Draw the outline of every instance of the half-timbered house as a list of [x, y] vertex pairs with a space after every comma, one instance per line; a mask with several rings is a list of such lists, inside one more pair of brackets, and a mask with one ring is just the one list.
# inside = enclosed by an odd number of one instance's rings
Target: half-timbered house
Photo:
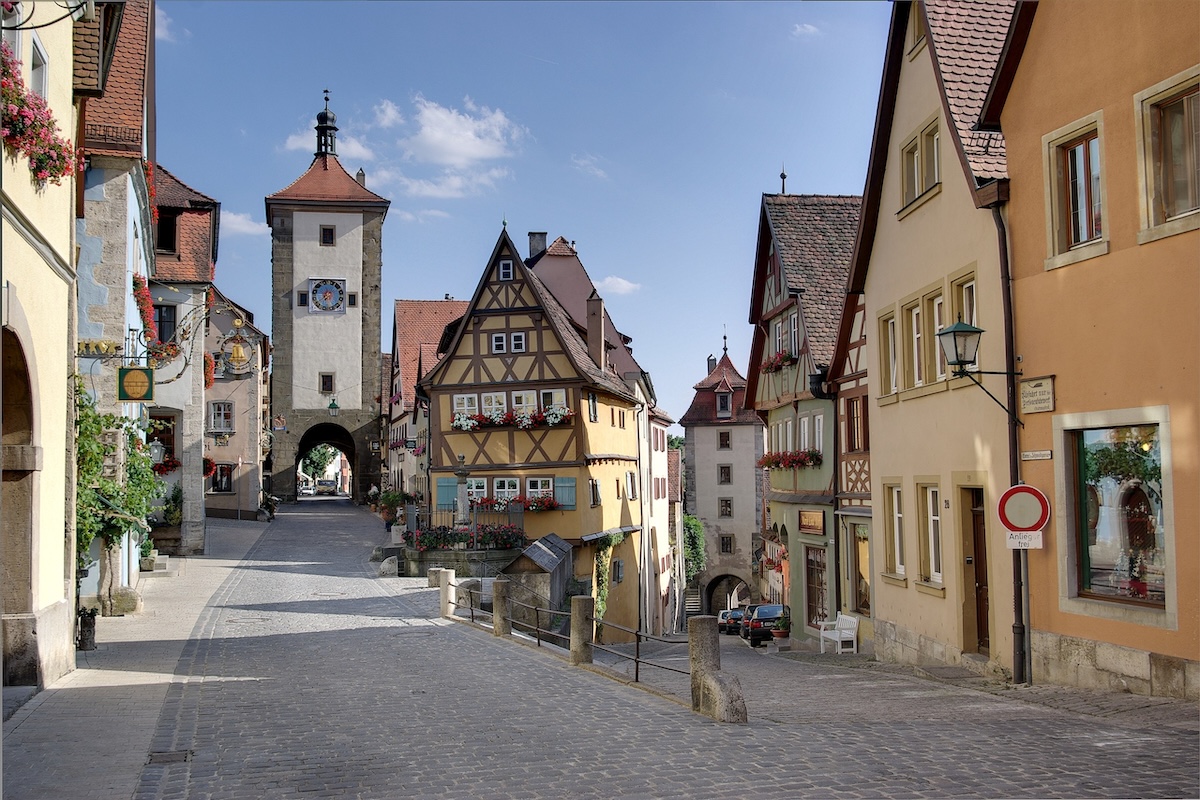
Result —
[[759, 463], [769, 469], [768, 506], [770, 519], [763, 533], [763, 550], [756, 554], [759, 575], [779, 574], [787, 588], [783, 601], [792, 606], [792, 616], [814, 632], [818, 624], [831, 616], [835, 606], [829, 589], [835, 577], [833, 551], [834, 472], [833, 405], [826, 383], [860, 207], [859, 196], [765, 194], [762, 201], [749, 321], [754, 327], [746, 393], [747, 406], [756, 410], [767, 426], [767, 452]]
[[[525, 535], [532, 540], [554, 532], [574, 546], [574, 577], [595, 589], [607, 622], [636, 630], [646, 624], [647, 588], [658, 583], [655, 564], [648, 556], [659, 550], [648, 542], [641, 472], [644, 417], [653, 398], [648, 377], [633, 360], [627, 341], [615, 328], [572, 247], [561, 238], [546, 249], [543, 235], [527, 265], [505, 230], [500, 236], [477, 287], [440, 360], [417, 385], [429, 404], [429, 468], [432, 505], [443, 510], [455, 507], [459, 459], [469, 472], [467, 491], [470, 503], [487, 506], [523, 503]], [[619, 628], [605, 627], [606, 639], [622, 640]], [[553, 292], [539, 274], [543, 269], [558, 288]]]

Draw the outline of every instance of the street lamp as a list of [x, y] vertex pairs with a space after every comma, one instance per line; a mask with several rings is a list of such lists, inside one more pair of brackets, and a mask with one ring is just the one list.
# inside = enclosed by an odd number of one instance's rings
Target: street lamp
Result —
[[328, 406], [329, 413], [331, 417], [338, 417], [340, 410], [340, 408], [335, 398], [333, 398]]
[[968, 368], [976, 363], [981, 336], [985, 331], [962, 321], [960, 313], [957, 322], [944, 328], [936, 335], [947, 365], [951, 368], [951, 375], [956, 378], [967, 377], [984, 391], [1022, 428], [1023, 424], [1008, 407], [991, 393], [975, 376], [981, 374], [1014, 376], [1021, 375], [1020, 371], [1013, 372], [1001, 371], [986, 371]]
[[165, 455], [165, 447], [160, 441], [152, 440], [148, 446], [149, 454], [153, 464], [158, 465], [162, 463]]

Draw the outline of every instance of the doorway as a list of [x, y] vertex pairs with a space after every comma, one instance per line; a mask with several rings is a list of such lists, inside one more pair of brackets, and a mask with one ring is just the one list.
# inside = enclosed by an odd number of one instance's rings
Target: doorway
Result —
[[989, 654], [990, 648], [990, 629], [989, 625], [990, 611], [986, 528], [985, 523], [984, 494], [982, 488], [974, 488], [966, 490], [969, 495], [970, 521], [974, 567], [975, 621], [978, 653]]

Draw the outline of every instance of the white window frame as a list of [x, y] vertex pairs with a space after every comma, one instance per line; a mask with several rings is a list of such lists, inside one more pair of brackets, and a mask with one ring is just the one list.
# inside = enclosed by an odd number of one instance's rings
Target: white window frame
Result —
[[943, 584], [943, 561], [940, 507], [941, 503], [940, 490], [938, 486], [927, 486], [924, 490], [926, 497], [926, 535], [928, 578], [931, 583]]
[[512, 281], [514, 278], [514, 263], [511, 259], [500, 260], [498, 266], [498, 279], [501, 281]]
[[890, 531], [892, 550], [891, 555], [893, 574], [903, 577], [906, 573], [904, 553], [902, 488], [896, 485], [886, 487], [890, 500], [889, 513]]
[[487, 497], [487, 490], [488, 478], [467, 477], [466, 482], [468, 501], [477, 501]]
[[505, 333], [492, 333], [490, 336], [490, 354], [503, 354], [507, 352], [507, 342], [508, 338]]
[[906, 367], [910, 367], [911, 387], [919, 387], [924, 385], [923, 332], [922, 309], [919, 303], [905, 309], [909, 325], [909, 353], [911, 357]]
[[589, 483], [590, 505], [594, 507], [600, 505], [602, 501], [600, 483], [598, 479], [590, 479]]
[[[236, 465], [228, 462], [222, 462], [214, 465], [214, 471], [210, 479], [209, 486], [209, 493], [216, 494], [233, 494], [236, 490], [235, 482], [236, 476]], [[228, 488], [223, 490], [216, 488], [220, 485], [219, 478], [223, 473], [227, 473], [228, 477]]]
[[534, 478], [527, 478], [526, 482], [527, 486], [526, 497], [554, 497], [554, 482], [552, 477], [536, 477]]
[[783, 352], [783, 319], [774, 321], [775, 351], [777, 353]]
[[815, 414], [813, 417], [813, 448], [819, 452], [823, 452], [823, 440], [824, 436], [823, 429], [823, 414]]
[[457, 394], [453, 396], [453, 412], [456, 414], [463, 414], [474, 415], [479, 413], [479, 402], [478, 395], [474, 394]]
[[526, 336], [525, 332], [512, 332], [510, 336], [510, 352], [515, 353], [522, 353], [526, 352]]
[[566, 389], [544, 389], [540, 390], [538, 395], [542, 409], [545, 410], [555, 406], [566, 408]]
[[515, 412], [534, 413], [537, 409], [537, 392], [530, 390], [518, 390], [512, 392], [512, 410]]
[[728, 392], [716, 392], [717, 406], [717, 418], [728, 418], [732, 417], [732, 394]]
[[811, 445], [810, 434], [810, 419], [807, 415], [799, 418], [799, 443], [798, 450], [809, 450]]
[[798, 356], [800, 349], [798, 323], [799, 312], [793, 312], [789, 318], [789, 353], [794, 356]]
[[627, 471], [625, 475], [625, 485], [626, 497], [631, 500], [636, 500], [638, 496], [637, 487], [637, 476], [635, 472], [631, 471]]
[[209, 401], [209, 432], [214, 433], [234, 433], [235, 410], [233, 401]]
[[[940, 293], [931, 300], [931, 320], [933, 337], [932, 342], [938, 342], [937, 335], [946, 325], [944, 297]], [[936, 346], [935, 373], [937, 381], [944, 381], [947, 376], [947, 365], [942, 347]]]
[[520, 493], [520, 478], [499, 477], [493, 480], [493, 497], [499, 500], [510, 500], [515, 497]]
[[503, 414], [507, 412], [507, 396], [505, 392], [485, 392], [480, 395], [480, 406], [482, 413], [490, 415], [497, 412]]
[[29, 81], [28, 88], [46, 100], [49, 89], [49, 72], [50, 66], [49, 57], [36, 32], [32, 32], [31, 41], [31, 53], [29, 59]]

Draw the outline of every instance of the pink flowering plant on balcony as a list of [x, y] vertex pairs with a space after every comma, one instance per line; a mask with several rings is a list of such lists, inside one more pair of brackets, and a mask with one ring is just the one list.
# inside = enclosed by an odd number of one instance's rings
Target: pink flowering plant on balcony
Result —
[[822, 453], [814, 448], [808, 450], [768, 452], [757, 461], [757, 467], [772, 469], [791, 469], [816, 468], [822, 465]]
[[770, 373], [777, 372], [785, 366], [796, 364], [799, 360], [797, 356], [787, 351], [780, 351], [773, 356], [762, 363], [760, 369], [761, 373]]
[[48, 181], [57, 185], [65, 177], [80, 169], [81, 155], [68, 139], [61, 136], [58, 126], [43, 97], [25, 87], [20, 69], [21, 62], [16, 59], [7, 42], [0, 42], [0, 55], [2, 62], [0, 78], [0, 128], [6, 153], [15, 157], [18, 152], [27, 158], [32, 176], [40, 185]]

